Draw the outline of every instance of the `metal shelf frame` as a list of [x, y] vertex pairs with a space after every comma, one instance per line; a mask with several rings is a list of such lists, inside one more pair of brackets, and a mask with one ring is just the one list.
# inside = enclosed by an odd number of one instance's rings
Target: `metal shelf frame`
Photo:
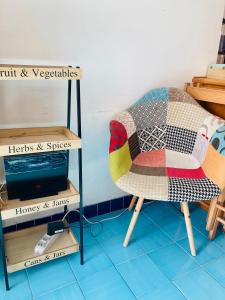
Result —
[[[79, 181], [79, 191], [80, 197], [79, 208], [80, 216], [79, 220], [80, 224], [80, 245], [79, 249], [80, 255], [80, 264], [83, 265], [84, 263], [84, 257], [83, 234], [83, 187], [82, 164], [82, 147], [78, 149], [78, 159]], [[6, 291], [10, 289], [9, 284], [8, 274], [7, 267], [7, 258], [6, 256], [4, 240], [3, 225], [1, 213], [0, 209], [0, 242], [1, 256], [3, 267]], [[76, 80], [76, 91], [77, 113], [77, 128], [78, 134], [77, 134], [80, 139], [82, 138], [81, 121], [81, 103], [80, 80], [80, 75]], [[72, 94], [71, 96], [72, 90], [72, 80], [68, 78], [67, 97], [67, 128], [70, 129], [71, 125], [71, 120]], [[66, 205], [64, 207], [64, 214], [69, 210]], [[32, 67], [36, 68], [35, 64], [34, 66], [27, 66], [28, 68]], [[81, 71], [79, 66], [77, 66], [78, 71]], [[73, 67], [71, 66], [66, 67], [66, 69]], [[49, 68], [47, 65], [42, 67]], [[69, 162], [67, 167], [69, 171]], [[40, 78], [35, 79], [40, 81]], [[59, 68], [58, 66], [54, 68]]]

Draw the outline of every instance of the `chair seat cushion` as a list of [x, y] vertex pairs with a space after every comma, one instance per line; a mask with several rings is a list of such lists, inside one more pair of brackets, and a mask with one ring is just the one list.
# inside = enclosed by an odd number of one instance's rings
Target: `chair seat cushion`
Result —
[[170, 201], [185, 201], [189, 202], [194, 201], [209, 200], [219, 195], [220, 193], [220, 188], [211, 180], [206, 176], [202, 168], [196, 158], [192, 155], [164, 149], [140, 153], [134, 160], [128, 172], [117, 180], [117, 185], [123, 190], [134, 195], [140, 196], [146, 199], [150, 199]]

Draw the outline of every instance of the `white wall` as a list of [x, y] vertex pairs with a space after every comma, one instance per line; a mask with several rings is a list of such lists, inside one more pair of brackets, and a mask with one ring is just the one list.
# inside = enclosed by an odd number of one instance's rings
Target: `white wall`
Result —
[[[108, 123], [113, 114], [127, 107], [151, 88], [162, 86], [176, 86], [182, 88], [184, 83], [191, 80], [194, 75], [204, 75], [208, 64], [216, 61], [225, 0], [102, 0], [98, 1], [88, 0], [32, 0], [0, 0], [0, 62], [4, 63], [51, 64], [80, 65], [84, 71], [84, 77], [82, 83], [82, 93], [84, 164], [84, 179], [85, 205], [118, 197], [123, 194], [114, 186], [109, 175], [108, 164], [108, 146], [109, 140]], [[38, 126], [56, 124], [64, 124], [66, 109], [66, 83], [60, 82], [29, 82], [0, 82], [0, 127], [25, 126]]]

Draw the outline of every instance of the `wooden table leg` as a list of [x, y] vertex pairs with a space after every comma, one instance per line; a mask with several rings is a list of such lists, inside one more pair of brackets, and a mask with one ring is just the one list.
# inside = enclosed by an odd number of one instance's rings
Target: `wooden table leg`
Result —
[[216, 206], [218, 199], [218, 197], [214, 197], [216, 198], [212, 199], [210, 205], [208, 214], [207, 219], [206, 230], [208, 231], [212, 230], [214, 222], [215, 222], [215, 220], [218, 208], [217, 210]]

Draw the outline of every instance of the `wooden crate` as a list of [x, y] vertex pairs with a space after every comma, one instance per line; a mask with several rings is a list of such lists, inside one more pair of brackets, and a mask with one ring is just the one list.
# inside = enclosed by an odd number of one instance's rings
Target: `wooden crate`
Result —
[[67, 205], [79, 203], [80, 199], [79, 193], [74, 187], [70, 181], [68, 181], [68, 186], [67, 190], [59, 192], [58, 195], [51, 196], [33, 199], [25, 201], [21, 201], [20, 199], [10, 200], [7, 201], [7, 192], [5, 192], [5, 197], [3, 193], [3, 199], [6, 205], [3, 205], [1, 210], [2, 220], [6, 220], [17, 217], [28, 215], [45, 211], [58, 208]]
[[42, 225], [10, 233], [4, 235], [5, 243], [5, 249], [7, 261], [7, 271], [10, 273], [27, 268], [62, 257], [69, 254], [79, 251], [79, 244], [73, 234], [71, 230], [69, 229], [62, 233], [55, 242], [48, 250], [44, 255], [39, 256], [35, 256], [34, 251], [35, 246], [47, 231], [47, 225]]
[[65, 127], [45, 127], [41, 128], [29, 128], [7, 129], [0, 129], [0, 156], [18, 155], [42, 152], [59, 151], [81, 148], [81, 139], [74, 134], [73, 132]]

